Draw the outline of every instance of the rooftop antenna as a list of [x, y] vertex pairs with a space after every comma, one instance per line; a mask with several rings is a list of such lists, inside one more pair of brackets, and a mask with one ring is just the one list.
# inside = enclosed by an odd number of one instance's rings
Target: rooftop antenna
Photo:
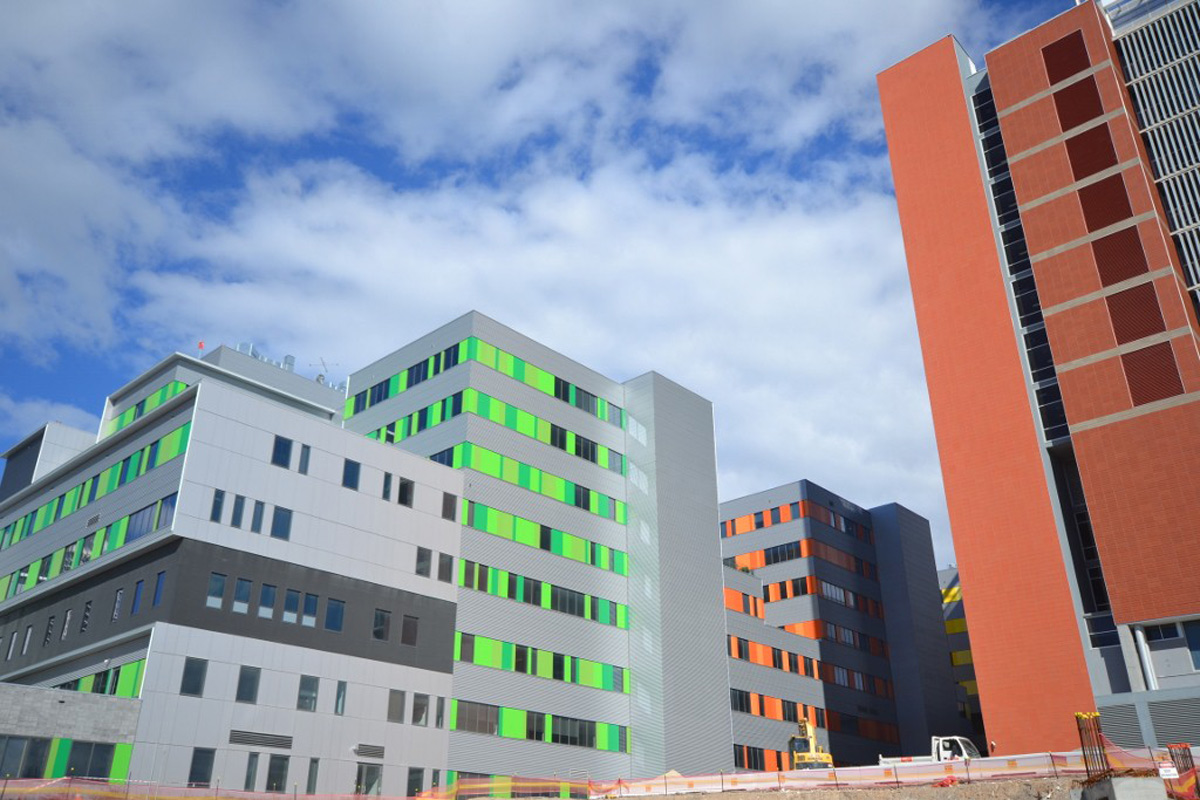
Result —
[[[328, 364], [323, 357], [318, 357], [319, 365], [322, 369], [322, 372], [317, 376], [315, 380], [319, 385], [326, 385], [326, 376], [329, 374], [331, 365], [335, 367], [340, 366], [340, 363]], [[310, 363], [308, 367], [314, 367], [318, 366], [318, 363]]]

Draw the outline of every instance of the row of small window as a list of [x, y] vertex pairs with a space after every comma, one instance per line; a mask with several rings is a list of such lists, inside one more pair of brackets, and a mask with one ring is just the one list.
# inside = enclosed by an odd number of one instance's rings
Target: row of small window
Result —
[[[57, 628], [57, 615], [50, 615], [47, 620], [42, 641], [42, 647], [49, 646], [56, 637], [59, 642], [67, 639], [74, 623], [74, 608], [64, 611], [61, 628]], [[144, 606], [145, 580], [138, 580], [134, 586], [129, 612], [131, 616], [139, 614]], [[123, 612], [125, 588], [118, 588], [114, 594], [110, 622], [117, 622]], [[155, 608], [161, 604], [165, 585], [166, 571], [157, 573], [151, 604]], [[83, 604], [77, 634], [87, 633], [91, 621], [93, 601], [89, 600]], [[21, 640], [20, 656], [27, 656], [33, 636], [33, 625], [27, 625]], [[17, 655], [16, 651], [19, 629], [14, 629], [10, 635], [5, 660], [10, 660]], [[4, 634], [0, 633], [0, 641]]]
[[724, 559], [724, 564], [730, 568], [754, 570], [775, 564], [804, 558], [815, 557], [866, 578], [877, 581], [878, 577], [877, 565], [872, 562], [815, 539], [804, 539], [791, 541], [757, 551], [753, 551]]
[[421, 383], [460, 363], [461, 343], [456, 343], [426, 359], [425, 359], [355, 395], [352, 400], [349, 416], [360, 413], [368, 408]]
[[188, 388], [187, 384], [177, 380], [173, 381], [151, 392], [120, 414], [109, 421], [105, 434], [105, 437], [120, 430], [140, 418], [149, 411], [153, 410]]
[[50, 501], [11, 522], [0, 530], [0, 550], [6, 549], [80, 509], [160, 465], [182, 454], [186, 449], [190, 428], [189, 422], [107, 468]]
[[[423, 547], [417, 547], [415, 570], [417, 575], [424, 577], [431, 577], [433, 551]], [[438, 563], [437, 580], [449, 583], [453, 583], [453, 573], [454, 559], [452, 555], [438, 552]]]
[[813, 519], [867, 543], [874, 543], [873, 532], [868, 526], [858, 523], [811, 500], [800, 500], [720, 522], [718, 527], [721, 538], [726, 538], [807, 517]]
[[[291, 509], [278, 506], [273, 506], [269, 534], [273, 538], [289, 541], [293, 514]], [[234, 495], [229, 523], [231, 527], [241, 529], [245, 523], [247, 498], [241, 495]], [[252, 533], [262, 533], [266, 510], [265, 502], [250, 499], [252, 505], [248, 527]], [[219, 489], [214, 489], [209, 521], [220, 524], [223, 520], [226, 491]]]
[[[629, 753], [627, 727], [545, 713], [512, 709], [486, 704], [459, 700], [456, 704], [455, 730], [529, 740]], [[502, 723], [501, 716], [512, 715], [525, 724], [518, 727]], [[614, 742], [608, 737], [613, 728], [616, 735]]]
[[534, 415], [527, 411], [468, 387], [366, 434], [370, 438], [390, 444], [401, 441], [466, 413], [471, 413], [601, 466], [618, 474], [624, 475], [624, 458], [621, 453]]
[[754, 693], [730, 687], [731, 710], [795, 723], [802, 719], [810, 720], [817, 728], [825, 728], [825, 709], [779, 698], [771, 698], [758, 693]]
[[823, 626], [824, 639], [884, 657], [888, 657], [887, 643], [879, 639], [849, 628], [824, 621]]
[[811, 658], [730, 635], [729, 640], [729, 655], [733, 658], [817, 679], [824, 682], [858, 690], [870, 694], [889, 698], [895, 696], [891, 680], [870, 675], [825, 662], [816, 662]]
[[[188, 786], [192, 788], [206, 788], [211, 785], [216, 753], [215, 748], [194, 748], [188, 776]], [[382, 795], [383, 765], [358, 761], [353, 795]], [[282, 793], [288, 791], [288, 775], [291, 756], [269, 753], [264, 791], [271, 793]], [[260, 752], [248, 752], [243, 790], [247, 792], [258, 791], [258, 772], [261, 756]], [[408, 767], [407, 772], [407, 787], [405, 797], [417, 797], [424, 789], [424, 767]], [[317, 793], [320, 758], [308, 758], [306, 793], [310, 795]], [[431, 789], [439, 788], [441, 776], [440, 770], [433, 769]]]
[[[614, 665], [606, 665], [569, 655], [539, 649], [535, 647], [504, 642], [480, 636], [481, 648], [487, 652], [476, 654], [476, 635], [459, 632], [457, 636], [458, 644], [457, 658], [461, 661], [510, 670], [519, 673], [538, 676], [564, 682], [589, 685], [614, 691], [625, 691], [625, 668]], [[599, 680], [588, 682], [581, 673], [581, 667], [594, 674], [598, 673]], [[549, 661], [549, 670], [539, 668], [543, 658]], [[503, 656], [504, 651], [511, 649], [511, 661]], [[610, 672], [612, 677], [606, 676], [604, 672]]]
[[[423, 727], [431, 725], [439, 729], [444, 727], [445, 707], [445, 698], [422, 693], [413, 693], [412, 719], [406, 719], [406, 692], [402, 690], [390, 690], [387, 709], [388, 722], [407, 723]], [[208, 660], [199, 658], [186, 657], [179, 690], [180, 695], [195, 697], [204, 697]], [[235, 694], [235, 702], [253, 705], [257, 704], [262, 671], [260, 667], [241, 664]], [[321, 682], [318, 676], [300, 675], [295, 709], [312, 713], [317, 711]], [[336, 684], [332, 713], [338, 716], [344, 716], [349, 683], [339, 680]]]
[[625, 606], [614, 602], [591, 596], [563, 587], [494, 568], [462, 558], [459, 583], [461, 587], [474, 589], [519, 602], [538, 606], [609, 625], [624, 627]]
[[[10, 779], [39, 779], [45, 777], [52, 743], [51, 739], [0, 735], [0, 777], [6, 781]], [[64, 773], [65, 777], [82, 777], [108, 779], [110, 774], [115, 746], [110, 743], [71, 741]]]
[[61, 548], [18, 570], [7, 577], [7, 581], [0, 579], [0, 588], [4, 598], [9, 598], [84, 564], [105, 553], [119, 548], [158, 530], [172, 526], [177, 496], [173, 493], [165, 498]]
[[[138, 697], [140, 672], [144, 670], [145, 661], [143, 659], [128, 664], [110, 668], [93, 674], [74, 679], [55, 685], [54, 689], [105, 695], [118, 695], [130, 697]], [[132, 679], [127, 691], [121, 692], [122, 674]]]
[[[319, 612], [320, 595], [289, 588], [284, 591], [281, 621], [288, 624], [298, 623], [302, 626], [315, 628]], [[207, 608], [223, 610], [228, 581], [228, 575], [212, 572], [209, 580], [206, 601]], [[233, 613], [248, 614], [253, 593], [253, 580], [239, 577], [235, 581], [231, 609]], [[325, 630], [336, 633], [343, 631], [345, 616], [345, 601], [327, 597], [323, 626]], [[274, 620], [278, 591], [278, 586], [264, 583], [260, 587], [256, 617], [263, 619]], [[391, 610], [376, 608], [372, 618], [372, 639], [380, 641], [389, 641], [391, 631]], [[419, 618], [411, 615], [402, 615], [400, 644], [415, 646], [418, 638]]]
[[882, 604], [877, 600], [810, 575], [797, 577], [763, 585], [764, 600], [769, 603], [800, 596], [816, 594], [823, 598], [863, 613], [881, 619], [885, 616]]
[[[289, 469], [291, 457], [292, 440], [276, 435], [271, 463]], [[347, 458], [343, 462], [342, 487], [358, 491], [360, 485], [361, 463]], [[412, 508], [415, 485], [413, 481], [396, 475], [397, 503]], [[456, 518], [457, 497], [450, 493], [444, 493], [442, 517], [452, 521]], [[381, 498], [390, 502], [393, 488], [393, 474], [384, 472], [383, 476]], [[302, 445], [298, 471], [302, 474], [307, 474], [309, 461], [309, 445]]]
[[569, 533], [468, 500], [465, 522], [467, 526], [532, 547], [622, 575], [628, 575], [629, 557], [627, 553]]

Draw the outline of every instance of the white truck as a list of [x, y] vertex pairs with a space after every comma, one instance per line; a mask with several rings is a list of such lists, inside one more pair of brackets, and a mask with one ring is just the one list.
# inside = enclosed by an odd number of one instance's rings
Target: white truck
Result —
[[980, 758], [980, 753], [974, 744], [967, 738], [955, 736], [943, 737], [933, 736], [931, 743], [931, 755], [925, 756], [891, 757], [880, 756], [879, 765], [888, 766], [904, 763], [932, 763], [957, 760]]

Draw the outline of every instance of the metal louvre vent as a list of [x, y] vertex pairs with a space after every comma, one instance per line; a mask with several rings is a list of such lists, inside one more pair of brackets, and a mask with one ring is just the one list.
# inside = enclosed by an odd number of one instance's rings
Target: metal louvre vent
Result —
[[231, 730], [229, 736], [229, 743], [233, 744], [280, 749], [291, 749], [293, 744], [293, 738], [289, 736], [247, 731]]
[[359, 743], [354, 751], [357, 756], [362, 757], [379, 759], [383, 759], [385, 755], [385, 746], [364, 744]]
[[1099, 709], [1103, 732], [1108, 739], [1123, 747], [1144, 747], [1145, 743], [1140, 728], [1135, 705], [1124, 705], [1104, 707]]
[[1151, 720], [1160, 743], [1200, 741], [1200, 698], [1185, 698], [1171, 701], [1157, 701], [1148, 703]]

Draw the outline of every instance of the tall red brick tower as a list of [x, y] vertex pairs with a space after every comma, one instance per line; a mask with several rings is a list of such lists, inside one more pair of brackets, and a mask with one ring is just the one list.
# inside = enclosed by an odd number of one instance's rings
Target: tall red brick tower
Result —
[[1119, 3], [1107, 10], [1087, 1], [986, 54], [987, 70], [977, 68], [949, 36], [879, 75], [886, 130], [985, 724], [999, 754], [1077, 748], [1073, 712], [1099, 709], [1109, 736], [1131, 746], [1200, 738], [1200, 503], [1193, 486], [1200, 469], [1200, 328], [1190, 290], [1196, 287], [1187, 214], [1200, 193], [1200, 180], [1190, 184], [1194, 197], [1173, 188], [1179, 173], [1199, 174], [1200, 150], [1185, 132], [1200, 129], [1199, 3]]

